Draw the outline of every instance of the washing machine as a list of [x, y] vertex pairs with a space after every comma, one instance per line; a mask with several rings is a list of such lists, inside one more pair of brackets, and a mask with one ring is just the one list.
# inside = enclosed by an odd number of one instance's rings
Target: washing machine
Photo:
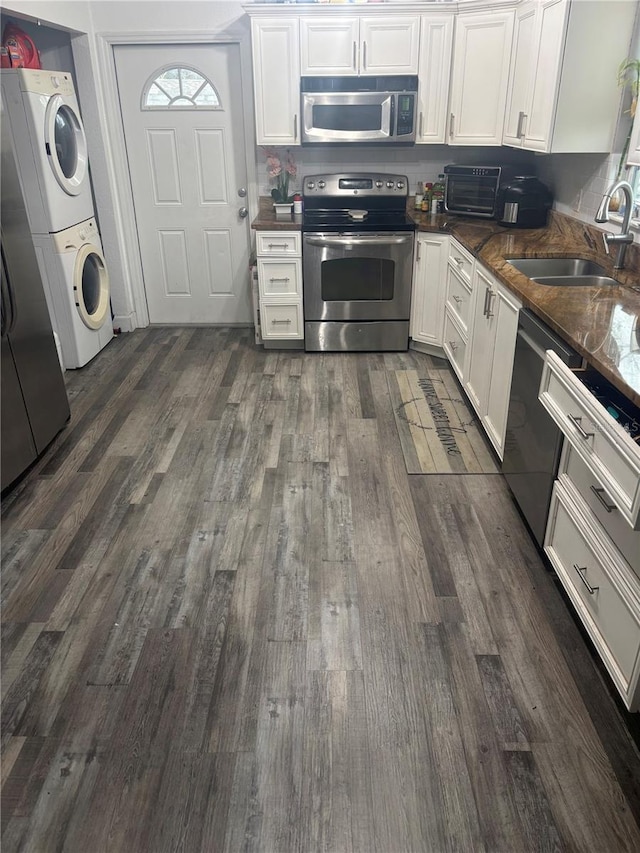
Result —
[[3, 69], [0, 75], [4, 112], [9, 122], [32, 235], [59, 232], [95, 216], [88, 167], [87, 143], [72, 78], [69, 73], [28, 69]]
[[32, 235], [45, 289], [45, 293], [53, 326], [59, 337], [64, 367], [69, 369], [82, 367], [97, 355], [109, 342], [113, 336], [110, 302], [109, 278], [96, 221], [93, 218], [57, 233], [46, 235]]

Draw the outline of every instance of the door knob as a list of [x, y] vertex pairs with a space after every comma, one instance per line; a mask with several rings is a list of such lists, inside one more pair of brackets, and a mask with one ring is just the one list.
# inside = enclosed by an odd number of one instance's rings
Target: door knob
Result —
[[245, 187], [240, 187], [242, 188], [238, 189], [238, 196], [243, 198], [247, 195], [247, 191]]
[[248, 209], [245, 207], [241, 207], [238, 212], [241, 219], [242, 218], [246, 218], [248, 215]]

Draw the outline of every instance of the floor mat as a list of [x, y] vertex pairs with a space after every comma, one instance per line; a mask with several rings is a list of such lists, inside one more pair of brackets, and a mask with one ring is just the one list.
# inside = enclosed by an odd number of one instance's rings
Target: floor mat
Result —
[[442, 368], [428, 368], [426, 376], [419, 377], [415, 370], [397, 370], [388, 374], [396, 422], [408, 474], [445, 473], [499, 473], [496, 456], [490, 449], [481, 424], [467, 402], [449, 366]]

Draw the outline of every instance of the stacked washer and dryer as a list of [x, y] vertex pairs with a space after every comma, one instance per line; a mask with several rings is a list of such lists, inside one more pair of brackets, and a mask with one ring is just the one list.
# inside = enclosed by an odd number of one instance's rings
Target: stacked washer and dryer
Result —
[[1, 71], [3, 105], [9, 120], [25, 203], [53, 327], [59, 338], [64, 368], [80, 368], [94, 358], [113, 337], [110, 306], [109, 280], [95, 217], [88, 167], [87, 145], [71, 74], [46, 70], [13, 69]]

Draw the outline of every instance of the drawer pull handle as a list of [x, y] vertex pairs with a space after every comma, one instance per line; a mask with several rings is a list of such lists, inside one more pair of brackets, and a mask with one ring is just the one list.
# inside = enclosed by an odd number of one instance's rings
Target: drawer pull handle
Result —
[[596, 586], [594, 587], [590, 585], [585, 576], [588, 567], [580, 567], [576, 564], [573, 564], [574, 569], [577, 571], [580, 578], [590, 594], [593, 595], [600, 588]]
[[462, 298], [456, 295], [453, 295], [453, 297], [454, 301], [458, 304], [462, 303]]
[[458, 346], [457, 342], [455, 341], [449, 341], [449, 344], [452, 351], [454, 352], [457, 350]]
[[454, 260], [458, 266], [462, 266], [464, 262], [463, 259], [457, 256], [454, 256]]
[[275, 318], [271, 320], [272, 325], [279, 324], [291, 324], [292, 322], [291, 318], [285, 319], [275, 319]]
[[282, 277], [278, 278], [276, 277], [272, 277], [268, 280], [272, 283], [279, 282], [289, 282], [291, 278], [287, 277]]
[[612, 511], [617, 509], [616, 505], [612, 503], [608, 503], [605, 497], [606, 493], [602, 487], [597, 487], [591, 484], [590, 489], [596, 497], [600, 502], [607, 512], [611, 513]]
[[593, 437], [594, 433], [590, 433], [586, 432], [582, 426], [581, 422], [582, 418], [577, 416], [569, 415], [568, 414], [568, 418], [573, 424], [583, 439], [586, 440]]
[[279, 248], [284, 249], [286, 250], [288, 247], [288, 243], [284, 242], [286, 243], [269, 243], [268, 246], [269, 249]]

